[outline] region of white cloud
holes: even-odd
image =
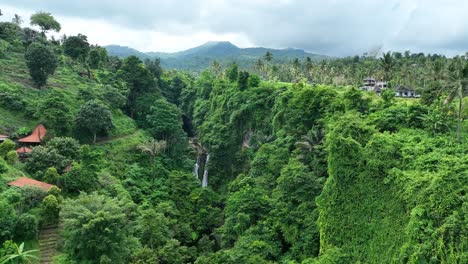
[[[9,5],[3,8],[7,16],[10,8],[25,16],[37,10],[52,12],[62,24],[64,34],[84,33],[92,43],[126,45],[145,51],[175,51],[201,44],[209,40],[227,40],[241,46],[293,47],[305,49],[309,51],[333,55],[349,55],[360,54],[381,45],[387,50],[407,50],[451,54],[463,52],[468,48],[468,22],[465,18],[465,13],[468,8],[468,0],[277,0],[195,0],[191,1],[173,0],[160,0],[156,1],[142,0],[107,0],[95,1],[87,0],[73,1],[51,0],[45,1],[23,0],[2,0]]]

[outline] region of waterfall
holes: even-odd
[[[202,187],[207,187],[208,185],[208,164],[210,155],[207,152],[206,160],[204,166],[204,170],[202,182]]]
[[[199,166],[200,168],[199,161],[200,157],[198,155],[197,158],[196,162],[194,166],[194,175],[197,180],[199,177]]]

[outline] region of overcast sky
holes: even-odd
[[[21,15],[27,24],[29,16],[36,11],[51,12],[62,25],[61,34],[74,35],[81,33],[87,35],[90,43],[103,45],[114,44],[129,46],[142,51],[158,51],[173,52],[193,47],[211,40],[227,40],[241,47],[260,46],[275,48],[295,47],[316,53],[338,56],[361,54],[381,47],[385,50],[410,50],[415,52],[442,53],[450,56],[468,51],[468,0],[236,0],[60,0],[1,0],[0,7],[4,15],[0,20],[10,20],[15,13]]]

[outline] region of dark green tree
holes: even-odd
[[[227,69],[226,74],[227,78],[232,82],[236,82],[238,78],[239,71],[238,69],[238,65],[235,63],[234,63]]]
[[[100,102],[95,100],[92,100],[83,105],[75,117],[75,125],[78,129],[82,129],[89,132],[93,138],[93,143],[96,143],[97,133],[102,133],[106,134],[113,126],[112,121],[112,117],[111,113],[107,107]]]
[[[20,215],[16,224],[15,231],[15,237],[20,240],[27,240],[36,239],[38,235],[38,231],[39,223],[37,219],[34,215],[26,213]]]
[[[134,244],[129,221],[123,207],[119,205],[119,201],[103,195],[82,193],[75,199],[69,199],[65,201],[60,215],[63,220],[62,235],[64,239],[64,252],[72,258],[82,262],[99,263],[104,259],[111,260],[111,263],[127,263],[126,260],[130,254]]]
[[[69,105],[63,98],[63,94],[57,91],[53,91],[48,94],[44,101],[40,102],[37,110],[35,116],[39,118],[44,124],[48,128],[52,129],[59,134],[63,135],[68,133],[71,127],[72,119],[73,119]]]
[[[57,58],[54,52],[49,49],[49,48],[38,43],[32,43],[28,48],[25,54],[26,63],[29,69],[30,75],[34,83],[39,87],[44,86],[47,82],[48,76],[54,73],[56,68],[58,64]]]
[[[86,58],[90,49],[89,42],[88,44],[87,37],[84,35],[79,34],[76,36],[67,37],[63,44],[63,49],[64,53],[74,59],[78,59],[83,62]]]
[[[128,98],[126,108],[126,113],[132,117],[136,116],[135,115],[136,105],[138,97],[154,88],[154,83],[153,76],[149,70],[145,66],[140,59],[135,56],[130,56],[125,59],[121,67],[118,72],[118,76],[125,81],[129,90]]]
[[[159,99],[154,102],[150,113],[145,120],[145,126],[157,140],[164,140],[169,143],[179,136],[181,132],[182,128],[181,115],[180,111],[175,105],[170,103],[163,99]]]
[[[239,72],[238,81],[238,86],[240,91],[246,90],[248,87],[249,77],[249,73],[246,71],[241,71]]]

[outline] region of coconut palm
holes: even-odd
[[[139,145],[138,148],[142,153],[146,153],[147,154],[153,159],[157,156],[165,151],[167,147],[167,142],[164,140],[158,140],[152,139],[148,141]]]
[[[392,72],[395,66],[395,62],[393,57],[391,53],[389,52],[385,53],[383,53],[383,57],[381,58],[380,59],[380,65],[383,71],[384,75],[384,81],[390,81]]]
[[[18,25],[20,25],[24,22],[21,17],[22,16],[17,15],[19,14],[14,14],[14,16],[12,20],[12,22]]]
[[[458,56],[454,58],[449,66],[449,74],[448,92],[448,97],[445,99],[444,104],[450,104],[454,99],[458,97],[457,122],[457,140],[460,144],[461,140],[461,117],[463,101],[463,98],[467,91],[468,83],[468,60],[462,57]]]
[[[32,263],[32,259],[33,260],[39,259],[38,258],[34,253],[38,252],[38,250],[32,250],[24,251],[24,242],[17,246],[16,244],[16,253],[5,256],[4,259],[0,260],[0,264],[19,263],[19,264]]]
[[[273,57],[272,53],[269,51],[268,50],[264,56],[265,61],[269,62],[272,61]]]

